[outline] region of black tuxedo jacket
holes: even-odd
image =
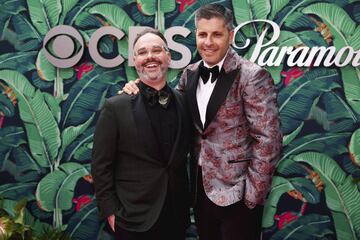
[[[189,223],[189,199],[188,180],[186,168],[187,155],[190,147],[191,120],[185,107],[184,101],[179,92],[172,90],[176,107],[178,119],[178,129],[175,142],[168,162],[162,161],[159,147],[150,122],[141,94],[133,96],[125,94],[118,95],[106,100],[98,120],[94,137],[92,171],[97,201],[101,219],[116,214],[116,224],[126,230],[140,232],[146,231],[151,228],[158,218],[163,206],[166,195],[171,200],[175,217],[174,224],[181,224],[186,228]]]

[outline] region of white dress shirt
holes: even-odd
[[[204,127],[206,120],[206,113],[208,104],[216,83],[218,79],[217,79],[212,83],[210,80],[206,82],[206,84],[205,85],[201,77],[199,77],[199,79],[196,94],[197,103],[201,122],[202,122],[203,127]],[[228,54],[225,54],[224,58],[218,63],[212,67],[218,66],[219,68],[220,73],[226,56]],[[200,158],[197,165],[201,166],[202,164],[202,159]],[[207,64],[203,61],[204,66],[209,68],[208,64]],[[209,79],[211,79],[212,77],[212,73],[210,73]]]
[[[216,83],[217,79],[212,83],[210,80],[206,82],[206,84],[205,85],[201,77],[199,78],[196,94],[197,103],[201,122],[202,122],[203,127],[204,127],[206,120],[206,113],[208,104]],[[219,72],[220,72],[226,56],[228,54],[226,54],[224,58],[217,64],[211,67],[219,66]],[[204,66],[209,68],[208,64],[204,63],[203,61]],[[209,80],[212,76],[212,73],[210,73]]]

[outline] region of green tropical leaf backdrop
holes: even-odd
[[[137,77],[134,68],[128,66],[128,48],[129,26],[153,26],[163,31],[172,26],[182,26],[191,30],[191,34],[186,38],[175,36],[174,40],[185,45],[191,50],[193,63],[199,59],[196,49],[194,31],[194,13],[202,4],[219,3],[234,10],[234,27],[247,20],[266,19],[276,22],[280,27],[280,38],[274,43],[274,47],[334,46],[338,49],[348,46],[360,51],[360,1],[354,0],[144,0],[0,0],[0,200],[0,208],[12,215],[17,202],[26,197],[27,201],[23,214],[24,223],[32,226],[36,237],[52,228],[62,231],[73,240],[112,239],[111,231],[105,223],[99,221],[90,172],[92,141],[98,110],[106,98],[115,95],[127,81]],[[263,239],[327,239],[350,240],[360,239],[360,69],[349,65],[345,67],[289,67],[284,60],[279,67],[266,67],[273,77],[278,90],[278,102],[282,124],[284,149],[275,174],[263,217]],[[61,24],[70,25],[80,32],[87,46],[92,34],[101,26],[112,26],[120,29],[126,34],[122,40],[104,36],[98,46],[104,56],[112,57],[120,53],[126,61],[116,68],[106,69],[99,66],[86,54],[76,66],[65,69],[56,68],[46,59],[42,46],[45,35],[52,28]],[[249,58],[261,33],[267,27],[262,23],[252,23],[241,29],[235,39],[237,45],[243,45],[246,39],[250,39],[252,44],[246,49],[239,50],[239,54]],[[172,87],[177,84],[181,70],[170,69],[167,80]],[[187,239],[196,239],[196,233],[190,229]],[[172,52],[173,59],[179,59],[179,53]],[[265,41],[270,40],[272,32],[267,34]],[[51,41],[47,49],[52,52]]]

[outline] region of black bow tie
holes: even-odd
[[[160,103],[158,104],[165,109],[167,108],[169,104],[171,99],[171,95],[168,91],[164,90],[162,90],[158,91],[152,88],[146,87],[145,88],[144,95],[150,106],[154,106],[156,103]]]
[[[219,67],[217,66],[210,68],[208,68],[204,66],[201,63],[200,67],[199,65],[200,75],[205,85],[209,79],[210,73],[212,73],[211,82],[212,83],[218,78],[219,74]]]

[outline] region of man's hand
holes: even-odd
[[[137,85],[140,81],[141,80],[137,79],[134,81],[130,81],[127,83],[126,84],[122,90],[117,93],[120,94],[124,92],[127,94],[132,95],[132,94],[134,95],[138,93],[139,91],[139,89]]]
[[[110,226],[113,231],[115,232],[115,215],[113,214],[114,215],[110,215],[107,219]]]
[[[256,203],[251,202],[245,199],[244,201],[246,206],[250,209],[252,209],[256,207]]]

